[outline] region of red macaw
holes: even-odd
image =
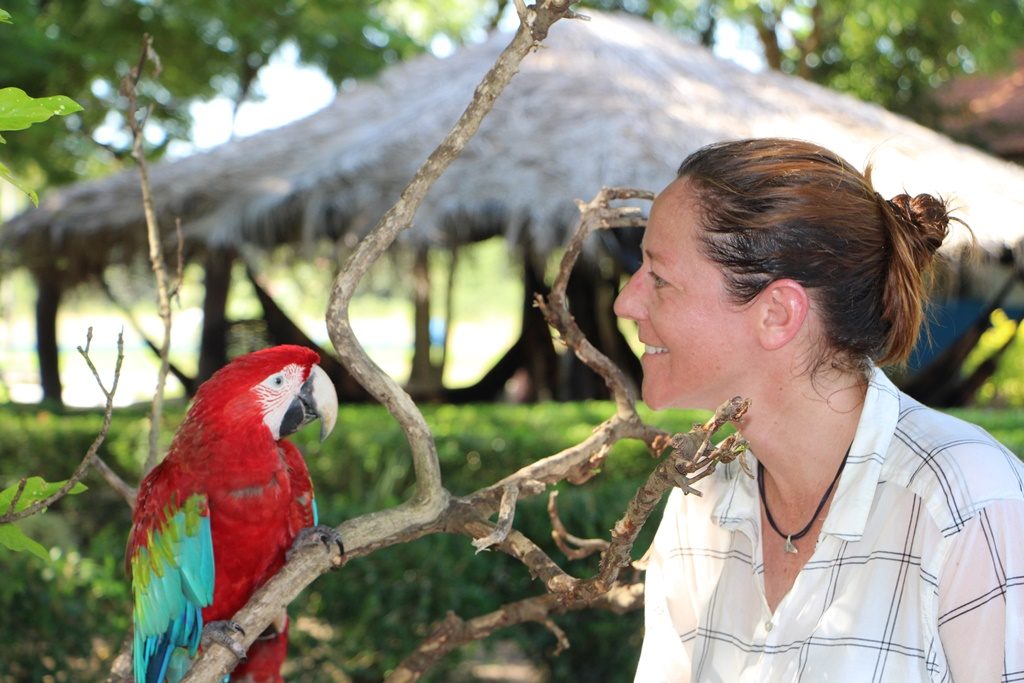
[[[186,672],[205,637],[233,646],[226,632],[239,627],[228,619],[246,603],[252,593],[278,571],[295,542],[342,543],[334,528],[319,526],[310,476],[299,450],[284,438],[314,419],[321,419],[321,440],[332,431],[337,413],[337,395],[326,373],[317,365],[319,354],[305,347],[283,345],[240,356],[212,376],[199,390],[163,461],[146,476],[140,486],[125,558],[133,580],[134,672],[138,683],[176,683]],[[254,660],[247,675],[242,668],[238,680],[278,681],[287,641],[287,616],[249,648]]]

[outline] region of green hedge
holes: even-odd
[[[467,618],[487,613],[505,602],[543,592],[522,565],[497,552],[475,553],[467,538],[438,535],[378,551],[316,581],[291,608],[293,619],[289,680],[345,680],[339,670],[358,681],[377,681],[423,639],[430,626],[450,610]],[[130,622],[129,587],[122,567],[124,544],[130,521],[128,507],[94,474],[88,475],[89,492],[62,500],[52,511],[24,522],[27,532],[52,550],[50,564],[29,555],[0,552],[0,622],[0,682],[34,680],[100,681]],[[526,406],[426,406],[423,411],[436,437],[446,487],[461,495],[490,483],[532,461],[578,442],[614,411],[610,403],[596,402]],[[321,445],[311,427],[295,437],[310,464],[323,521],[333,523],[400,502],[409,495],[412,480],[407,443],[389,415],[379,406],[343,406],[334,434]],[[523,625],[498,634],[497,639],[510,640],[553,680],[631,681],[642,633],[642,614],[618,616],[600,612],[585,612],[555,618],[571,639],[572,648],[555,658],[553,636],[538,625]],[[55,414],[35,408],[4,406],[0,408],[0,487],[27,473],[53,479],[65,478],[91,443],[101,421],[97,412]],[[560,510],[566,525],[579,536],[605,536],[653,462],[641,443],[629,442],[617,445],[600,475],[583,487],[560,485]],[[147,445],[146,414],[141,408],[118,411],[101,455],[121,473],[137,472]],[[551,544],[544,496],[521,501],[515,526],[537,542],[574,575],[585,576],[596,570],[596,559],[567,562]],[[993,412],[965,412],[1020,454],[1024,452],[1024,418],[1017,411]],[[673,412],[644,416],[665,430],[684,430],[702,415]],[[483,645],[464,648],[426,678],[435,681],[458,680],[457,662]],[[182,407],[172,406],[167,417],[167,435],[182,416]],[[635,548],[639,554],[649,542],[654,526],[649,525]]]

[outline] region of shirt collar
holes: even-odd
[[[840,479],[822,531],[848,541],[856,541],[862,536],[876,491],[887,451],[893,436],[899,413],[899,391],[880,369],[873,368],[869,381],[864,404],[847,461]],[[760,509],[756,481],[745,475],[736,476],[737,469],[733,464],[725,476],[732,479],[722,489],[722,493],[714,508],[713,517],[720,526],[726,529],[734,530],[751,523],[755,531],[760,528]]]

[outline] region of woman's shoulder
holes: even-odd
[[[955,533],[982,508],[996,501],[1015,500],[1024,502],[1024,465],[1018,457],[979,426],[942,412],[924,406],[902,395],[900,413],[881,475],[883,481],[904,487],[922,499],[945,536]]]

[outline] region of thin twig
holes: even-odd
[[[474,539],[472,543],[478,553],[504,540],[508,535],[512,527],[517,499],[519,494],[519,486],[507,485],[504,490],[499,507],[498,518],[494,531],[483,537]]]
[[[112,384],[109,390],[105,387],[89,355],[89,349],[92,338],[92,327],[87,332],[86,348],[78,347],[79,352],[85,357],[87,363],[106,398],[103,421],[100,430],[81,461],[67,481],[54,493],[27,506],[21,511],[15,511],[14,506],[20,496],[20,491],[24,489],[25,479],[21,482],[19,491],[6,514],[0,517],[0,524],[15,522],[47,509],[66,495],[78,483],[83,479],[90,465],[98,459],[96,454],[106,437],[112,420],[114,395],[119,381],[123,359],[123,332],[118,335],[118,351]],[[124,495],[123,490],[115,486],[116,489]],[[129,503],[133,503],[134,495]],[[122,486],[127,487],[122,480]]]
[[[27,477],[22,477],[19,482],[18,487],[10,502],[7,512],[5,514],[5,518],[11,515],[15,512],[17,504],[23,494],[28,481]]]
[[[532,578],[541,581],[549,592],[563,594],[575,586],[576,580],[555,563],[540,547],[522,533],[512,529],[506,534],[505,538],[492,546],[496,550],[503,552],[520,561],[528,570]],[[460,522],[450,521],[447,527],[447,531],[460,533],[474,538],[494,530],[495,526],[488,521],[468,519]]]
[[[610,544],[606,539],[583,539],[568,533],[558,513],[557,505],[558,491],[550,491],[547,508],[552,527],[552,537],[559,549],[569,560],[583,559],[595,553],[604,551]]]
[[[159,315],[163,324],[163,337],[159,350],[160,364],[150,418],[149,447],[142,474],[149,472],[156,464],[158,458],[160,429],[166,381],[170,368],[169,359],[172,319],[170,304],[170,289],[159,228],[153,201],[143,145],[145,125],[154,108],[152,102],[145,110],[144,116],[139,117],[137,88],[148,61],[153,63],[155,78],[162,71],[159,58],[152,46],[152,37],[145,33],[138,63],[122,81],[122,93],[128,98],[128,113],[126,120],[133,138],[132,155],[138,166],[149,249],[149,259],[156,283]],[[180,223],[177,232],[179,240],[179,274],[181,270],[182,255]]]
[[[617,227],[641,227],[645,222],[636,207],[611,207],[610,202],[616,200],[641,199],[653,199],[653,193],[647,191],[627,188],[602,188],[592,201],[586,202],[576,201],[581,216],[567,246],[551,291],[547,297],[536,295],[535,300],[547,320],[559,333],[561,338],[580,360],[602,377],[612,394],[620,415],[635,415],[636,391],[621,370],[609,358],[590,343],[569,312],[567,289],[571,272],[582,251],[585,240],[593,230]]]
[[[181,219],[180,216],[176,216],[175,221],[176,257],[177,257],[175,274],[175,278],[169,290],[168,295],[169,300],[178,297],[183,280],[184,262],[184,242]]]

